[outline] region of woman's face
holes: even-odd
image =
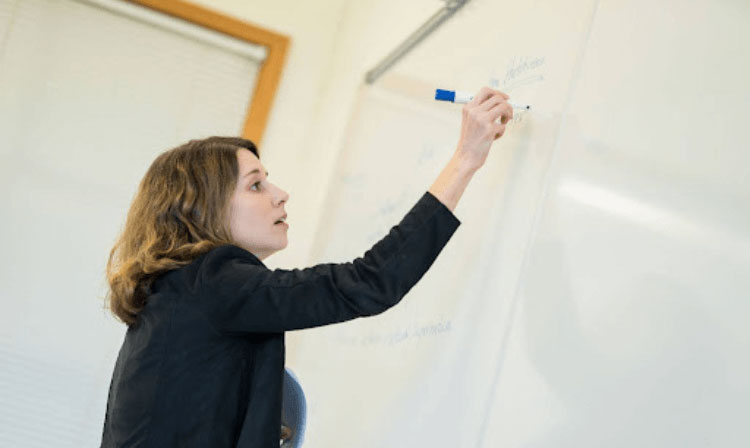
[[[290,195],[267,180],[267,173],[257,157],[250,150],[240,149],[237,153],[239,171],[237,184],[230,201],[230,230],[235,244],[247,250],[262,260],[274,253],[286,247],[288,243],[287,238],[288,224],[274,224],[286,214],[284,207]]]

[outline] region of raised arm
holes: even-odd
[[[507,103],[508,96],[498,91],[484,87],[463,110],[461,136],[455,153],[433,184],[401,221],[389,233],[362,256],[351,262],[322,264],[304,269],[268,269],[253,255],[240,247],[229,245],[215,249],[207,254],[198,270],[197,287],[207,319],[218,331],[226,333],[277,332],[314,327],[381,313],[397,303],[424,275],[460,224],[453,211],[474,173],[484,164],[492,142],[503,135],[507,121],[512,118],[512,109]]]
[[[362,256],[350,262],[320,264],[304,269],[268,269],[251,253],[237,246],[229,245],[219,247],[206,254],[196,272],[197,292],[200,306],[215,329],[222,333],[276,332],[315,327],[381,313],[397,303],[427,271],[460,224],[459,220],[429,192],[425,193],[406,215],[389,233]]]
[[[496,90],[485,87],[475,95],[472,101],[464,105],[462,112],[462,121],[461,134],[457,148],[453,156],[428,191],[453,212],[466,187],[476,171],[484,164],[493,141],[498,139],[504,134],[506,124],[513,116],[512,107],[507,103],[508,95]]]

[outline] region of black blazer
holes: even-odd
[[[110,386],[101,447],[279,447],[280,434],[285,331],[315,327],[381,313],[398,302],[426,272],[461,223],[452,212],[429,192],[425,192],[400,223],[361,257],[352,262],[319,264],[305,269],[269,269],[252,253],[233,245],[220,246],[195,259],[192,263],[162,275],[154,282],[145,307],[134,324],[129,327],[115,365]]]

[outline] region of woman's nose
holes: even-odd
[[[277,200],[279,204],[288,202],[289,198],[289,194],[285,191],[280,188],[276,187],[277,192],[276,195]]]

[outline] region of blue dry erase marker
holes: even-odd
[[[442,89],[436,89],[435,96],[435,100],[446,101],[457,103],[468,103],[473,99],[474,95],[467,92],[446,90]],[[513,108],[518,109],[530,110],[530,105],[522,104],[517,103],[508,101],[508,105],[509,103]]]

